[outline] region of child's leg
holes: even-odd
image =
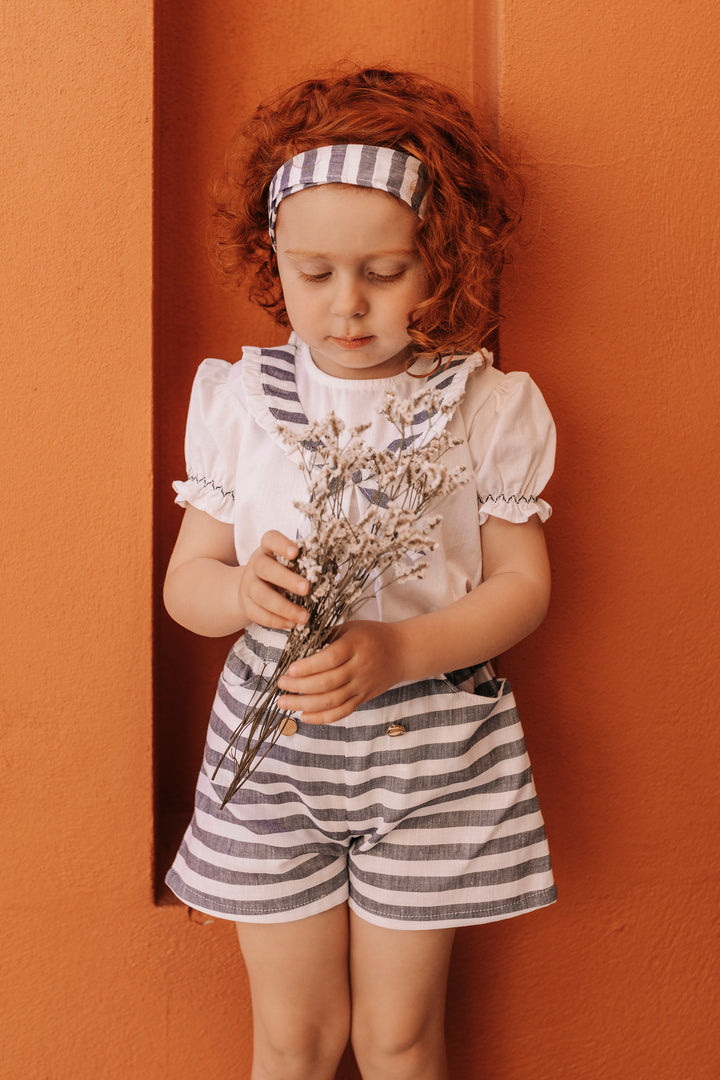
[[[451,929],[397,930],[377,927],[350,913],[350,942],[352,1009],[352,1042],[355,1056],[364,1080],[447,1080],[444,1032],[445,997],[450,955],[455,931]]]
[[[343,904],[321,914],[293,922],[267,924],[237,923],[237,931],[251,986],[254,1028],[253,1080],[332,1080],[349,1037],[348,926],[347,907]]]

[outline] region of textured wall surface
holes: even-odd
[[[503,364],[532,371],[556,413],[561,439],[549,537],[556,579],[553,611],[541,631],[505,658],[522,706],[561,892],[557,906],[529,917],[458,933],[448,1016],[452,1080],[714,1080],[720,1070],[716,1025],[718,673],[717,511],[712,495],[718,448],[718,68],[720,28],[711,0],[502,3],[367,2],[346,7],[316,0],[287,0],[281,9],[207,0],[156,6],[145,0],[5,0],[0,38],[1,176],[5,263],[2,277],[3,645],[0,658],[3,961],[0,1031],[3,1075],[31,1080],[182,1080],[249,1076],[250,1010],[246,981],[230,924],[193,917],[179,905],[155,904],[152,678],[153,471],[157,488],[156,569],[160,572],[179,520],[167,485],[182,467],[182,427],[192,372],[204,354],[235,358],[243,341],[278,341],[272,325],[215,284],[202,246],[208,187],[241,115],[277,84],[343,57],[419,67],[497,105],[500,120],[523,136],[533,171],[526,240],[504,285]],[[159,862],[161,870],[193,779],[219,653],[178,630],[156,609]],[[151,259],[155,169],[155,264]],[[157,136],[153,158],[153,64]]]
[[[720,24],[711,2],[573,4],[565,0],[539,5],[510,0],[502,6],[501,118],[525,133],[537,184],[527,223],[531,246],[521,254],[506,291],[510,316],[502,338],[505,356],[537,374],[558,418],[561,450],[552,492],[558,511],[547,528],[556,577],[552,613],[539,634],[514,652],[507,665],[528,692],[528,726],[554,853],[562,900],[537,932],[548,977],[538,977],[535,954],[522,1041],[539,1052],[536,1073],[525,1063],[505,1067],[505,1050],[494,1047],[491,1077],[702,1078],[720,1075],[716,952],[718,901],[718,652],[720,630],[716,541],[719,513],[712,497],[719,445],[717,335],[720,322],[718,198]],[[545,687],[550,711],[534,695]]]

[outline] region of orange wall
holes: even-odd
[[[0,287],[3,351],[4,639],[0,662],[3,869],[2,1070],[24,1080],[191,1080],[202,1075],[248,1077],[250,1017],[246,983],[229,923],[194,920],[178,905],[156,906],[153,899],[152,564],[152,468],[158,485],[158,567],[178,521],[166,486],[180,466],[182,418],[193,368],[204,354],[234,357],[242,340],[273,340],[268,323],[214,286],[202,252],[203,193],[239,116],[279,80],[345,56],[420,66],[464,89],[497,92],[500,117],[526,136],[536,178],[525,247],[505,285],[504,363],[535,374],[557,415],[562,439],[549,536],[556,573],[555,608],[542,631],[507,657],[523,708],[559,879],[560,904],[524,919],[459,932],[449,1012],[453,1080],[710,1080],[718,1075],[716,950],[717,672],[718,635],[713,471],[718,449],[717,287],[718,23],[711,0],[503,3],[367,2],[347,5],[287,0],[280,9],[209,0],[157,4],[156,305],[151,294],[153,15],[150,0],[7,0],[3,8],[0,173],[3,218],[11,230]],[[212,674],[191,640],[157,616],[160,842],[166,841],[201,737]],[[190,664],[193,717],[170,687],[170,674]],[[151,445],[152,314],[156,327],[156,449]]]
[[[541,998],[524,1001],[542,1035],[543,1076],[703,1080],[720,1076],[718,1016],[718,722],[720,628],[716,544],[720,516],[714,496],[718,456],[719,205],[720,23],[712,0],[529,4],[505,0],[502,41],[502,119],[526,130],[538,187],[528,226],[534,245],[519,261],[509,294],[510,318],[503,340],[505,354],[536,371],[556,412],[561,434],[558,472],[552,487],[558,510],[548,530],[556,576],[553,612],[542,632],[512,657],[511,670],[522,673],[529,658],[535,668],[524,693],[546,686],[552,706],[547,714],[533,701],[531,739],[558,872],[561,902],[537,933],[550,977]],[[527,1065],[504,1075],[533,1076]]]

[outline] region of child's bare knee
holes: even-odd
[[[325,1023],[315,1025],[275,1024],[271,1030],[256,1031],[255,1039],[253,1080],[274,1080],[278,1077],[289,1080],[332,1080],[349,1038],[349,1021],[346,1016],[330,1017]]]
[[[444,1075],[445,1046],[442,1026],[437,1024],[419,1025],[400,1015],[374,1018],[368,1022],[353,1019],[351,1041],[357,1062],[363,1077],[396,1077],[401,1080]]]

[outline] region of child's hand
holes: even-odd
[[[279,682],[280,689],[287,692],[277,701],[281,708],[302,713],[302,721],[315,724],[329,724],[348,716],[361,704],[404,680],[397,634],[392,623],[357,620],[346,623],[334,641],[314,655],[293,663]]]
[[[264,534],[259,547],[255,550],[242,570],[238,590],[239,603],[249,621],[269,628],[290,629],[298,624],[304,624],[308,617],[307,611],[282,593],[286,592],[302,596],[307,595],[310,587],[308,581],[277,560],[276,556],[291,560],[297,557],[299,550],[297,545],[278,531],[271,531]]]

